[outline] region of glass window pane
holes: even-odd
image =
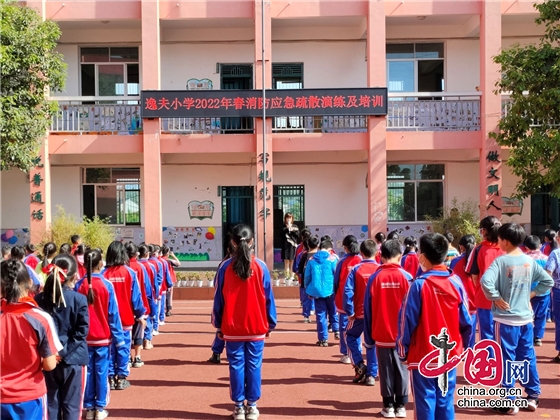
[[[112,168],[112,174],[111,183],[139,183],[140,179],[140,168]]]
[[[415,184],[412,182],[388,182],[388,221],[415,221],[415,204],[414,189]]]
[[[85,183],[111,183],[111,168],[85,168]]]
[[[132,185],[126,185],[125,194],[125,224],[140,224],[140,189],[131,189]]]
[[[387,61],[388,89],[389,92],[415,92],[414,75],[414,61]]]
[[[386,59],[392,59],[413,58],[414,56],[414,44],[386,44]]]
[[[414,179],[414,165],[387,165],[387,179],[392,180],[409,180]]]
[[[139,65],[135,64],[128,64],[127,67],[127,95],[140,95],[139,80]]]
[[[109,62],[109,48],[81,48],[81,62],[88,62],[92,63],[99,62]]]
[[[425,221],[427,215],[433,218],[437,217],[440,213],[443,207],[443,182],[418,182],[417,201],[417,207],[418,221]]]
[[[96,96],[95,87],[95,64],[81,64],[81,92],[82,96]]]
[[[123,47],[125,48],[120,47],[116,48],[112,47],[110,50],[110,62],[138,62],[138,47]]]
[[[442,92],[444,89],[444,60],[420,60],[418,63],[418,92]]]
[[[444,180],[444,170],[445,166],[442,164],[426,164],[424,165],[416,165],[416,179],[427,180]]]
[[[124,65],[98,65],[99,89],[99,96],[115,96],[124,95]]]
[[[444,58],[444,50],[443,43],[423,43],[421,44],[415,44],[415,58]]]
[[[121,200],[118,200],[117,195],[117,186],[113,185],[96,186],[97,214],[101,219],[109,219],[109,223],[112,224],[122,223],[122,216],[120,216],[120,208],[122,205]]]

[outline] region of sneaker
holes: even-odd
[[[248,420],[254,420],[258,419],[260,413],[259,412],[256,406],[247,406],[246,410],[246,414],[245,419]]]
[[[350,364],[352,363],[350,359],[347,355],[343,355],[339,361],[341,363],[346,364]]]
[[[165,325],[165,321],[160,321],[158,325],[161,326],[161,325]]]
[[[95,419],[98,420],[102,420],[106,419],[109,415],[108,411],[104,410],[94,410],[96,411],[96,415]]]
[[[328,332],[331,333],[333,332],[332,327],[329,326],[328,328]]]
[[[150,350],[154,347],[150,340],[144,340],[143,348],[146,350]]]
[[[86,420],[95,420],[95,418],[96,410],[92,409],[87,409],[86,414]]]
[[[116,388],[116,382],[115,377],[111,376],[110,375],[109,380],[110,390],[115,390]]]
[[[123,390],[131,386],[130,382],[125,378],[127,377],[119,377],[116,382],[115,390]]]
[[[542,340],[538,338],[534,340],[534,346],[540,346],[538,347],[542,346]]]
[[[220,364],[221,362],[221,355],[216,353],[213,353],[212,355],[207,361],[211,363]]]
[[[159,331],[154,329],[152,333],[155,337],[156,336],[159,335]]]
[[[395,417],[398,418],[406,418],[406,411],[405,407],[401,405],[402,406],[397,406],[395,410]]]
[[[313,310],[311,310],[310,313],[310,315],[315,315],[315,311]],[[331,332],[333,331],[328,331]]]
[[[535,412],[539,404],[539,400],[537,399],[527,397],[526,399],[528,406],[527,404],[526,410],[530,411],[531,412]]]
[[[387,406],[389,407],[384,407],[380,413],[384,418],[395,418],[395,412],[393,407],[391,406]]]
[[[168,317],[172,316],[172,313],[169,311],[165,313],[165,316]]]
[[[328,347],[328,341],[326,340],[320,340],[316,342],[316,345],[320,347]]]
[[[340,338],[340,334],[339,332],[335,332],[334,334],[334,338],[337,340],[341,339]]]
[[[139,368],[143,366],[144,364],[144,363],[139,356],[136,356],[132,364],[132,367],[135,368]]]
[[[507,407],[492,407],[491,410],[497,413],[509,415],[515,415],[519,412],[519,408],[516,406],[515,406],[511,408]]]
[[[310,317],[304,317],[303,322],[305,323],[309,323],[311,322],[309,318]]]
[[[235,406],[234,410],[233,411],[232,416],[234,420],[246,420],[246,411],[244,406]]]
[[[364,383],[367,386],[375,386],[375,378],[373,376],[369,375],[368,374],[365,378]]]

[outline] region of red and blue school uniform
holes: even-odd
[[[426,378],[418,370],[419,363],[426,355],[435,349],[431,343],[431,336],[439,336],[446,328],[450,343],[455,341],[455,345],[448,353],[448,359],[460,355],[468,344],[473,329],[468,309],[468,298],[459,278],[453,274],[442,264],[423,273],[411,284],[399,314],[398,325],[397,348],[400,359],[407,364],[411,374],[416,418],[420,420],[454,419],[454,394],[456,383],[456,373],[455,368],[448,373],[448,390],[444,396],[438,385],[438,378]],[[437,361],[433,360],[427,367],[437,368]]]
[[[305,272],[305,267],[308,259],[311,254],[304,250],[298,254],[296,249],[296,256],[294,261],[294,265],[296,265],[296,269],[294,271],[297,275],[300,286],[300,300],[302,307],[302,316],[305,318],[310,318],[311,312],[315,310],[315,306],[314,299],[311,299],[307,294],[305,288],[304,278]]]
[[[348,355],[352,362],[353,366],[358,366],[363,363],[361,340],[361,336],[364,332],[364,300],[368,281],[380,266],[375,260],[364,260],[354,267],[348,276],[345,286],[344,291],[343,309],[347,316],[354,316],[353,320],[348,322],[347,328],[345,332],[345,339],[348,349]],[[378,373],[378,366],[376,354],[375,344],[370,345],[366,345],[366,364],[367,366],[366,375],[376,377]]]
[[[409,288],[413,277],[400,266],[394,263],[388,263],[381,266],[368,280],[365,290],[363,309],[364,313],[364,341],[366,348],[377,347],[377,356],[380,369],[380,384],[384,407],[405,405],[408,401],[408,373],[399,358],[396,349],[396,342],[398,334],[398,315]]]
[[[213,326],[222,333],[226,344],[227,357],[229,362],[231,399],[237,404],[248,401],[249,405],[255,404],[261,395],[261,375],[265,336],[276,327],[276,308],[268,269],[264,262],[253,257],[250,268],[251,275],[247,280],[243,280],[238,277],[233,269],[234,258],[226,260],[220,268],[216,275],[216,287],[212,315]]]
[[[110,395],[109,380],[110,354],[110,347],[113,341],[117,349],[125,345],[121,321],[113,284],[107,280],[98,272],[91,275],[91,282],[94,298],[94,303],[88,306],[90,321],[90,326],[87,338],[88,352],[89,358],[87,372],[86,388],[84,400],[84,409],[89,410],[95,409],[101,411],[108,405]],[[75,285],[75,290],[87,297],[89,287],[87,278],[83,278]]]
[[[23,263],[27,265],[33,269],[34,270],[36,270],[37,267],[40,262],[40,261],[36,255],[34,254],[29,254],[23,259]]]
[[[475,297],[474,302],[477,309],[477,317],[479,333],[479,339],[494,339],[494,324],[491,310],[492,304],[485,296],[480,283],[480,279],[491,264],[498,256],[504,255],[504,252],[499,248],[498,244],[489,242],[485,240],[471,252],[465,270],[467,274],[478,276],[478,282],[475,283]]]
[[[162,302],[162,296],[164,293],[164,288],[165,276],[163,264],[155,257],[151,257],[148,261],[154,265],[156,274],[155,277],[155,282],[157,285],[158,294],[157,292],[157,301],[158,309],[154,318],[152,318],[153,330],[158,330],[159,322],[159,314],[161,310]]]
[[[44,372],[47,389],[48,412],[50,419],[68,419],[76,420],[81,417],[87,376],[86,367],[89,361],[88,350],[86,339],[89,329],[89,311],[86,297],[67,286],[63,286],[62,292],[65,303],[54,309],[51,315],[57,330],[59,339],[63,347],[58,353],[61,359],[54,370]],[[35,296],[35,300],[42,309],[47,310],[48,306],[43,292]]]
[[[550,255],[547,261],[545,268],[548,272],[550,272],[554,281],[554,284],[551,290],[552,308],[552,314],[555,321],[555,350],[560,352],[560,249],[555,249]]]
[[[146,320],[150,315],[155,313],[157,309],[157,304],[154,297],[153,293],[153,289],[150,281],[150,277],[145,267],[135,258],[130,258],[129,263],[129,267],[136,273],[139,286],[142,298],[143,305],[145,310],[144,317]]]
[[[339,322],[339,332],[340,338],[339,345],[340,353],[347,356],[348,350],[345,338],[345,333],[348,323],[348,318],[343,308],[343,297],[345,286],[348,276],[354,267],[362,261],[362,257],[358,254],[351,254],[349,253],[342,257],[337,264],[334,277],[334,289],[335,297],[334,301],[336,309],[339,315],[338,324]]]
[[[111,345],[111,361],[109,369],[109,376],[128,377],[130,372],[128,362],[129,364],[132,340],[132,331],[137,321],[143,317],[145,310],[136,272],[129,267],[124,265],[107,267],[101,273],[105,279],[111,282],[114,288],[116,298],[123,331],[124,345],[117,347],[113,341]]]
[[[214,340],[211,347],[213,353],[216,354],[220,354],[223,352],[225,345],[225,341],[221,338],[219,336],[218,332],[216,332]],[[217,274],[220,270],[224,263],[230,259],[231,258],[227,258],[223,260],[222,260],[217,269],[216,273],[214,277],[214,284],[215,292],[218,284],[217,279]]]
[[[550,242],[546,242],[542,245],[541,250],[541,251],[545,256],[549,256],[551,253],[553,249],[552,248],[552,243]]]
[[[163,272],[163,277],[161,295],[161,301],[159,315],[159,322],[165,322],[165,315],[167,306],[167,302],[168,292],[173,286],[173,280],[170,271],[170,265],[168,261],[163,257],[158,257],[158,261],[162,264]]]
[[[472,322],[473,328],[472,335],[469,343],[469,347],[474,346],[476,338],[477,310],[475,303],[475,288],[474,283],[470,275],[466,273],[467,257],[464,253],[452,260],[449,267],[454,272],[452,273],[459,277],[466,292],[468,299],[468,307]]]
[[[551,292],[549,289],[545,294],[531,298],[531,305],[534,313],[533,322],[534,327],[533,329],[534,335],[533,340],[540,339],[544,337],[546,322],[551,300]],[[526,255],[533,259],[540,267],[545,269],[548,257],[538,250],[535,251],[527,250]],[[535,289],[536,284],[534,282],[531,286],[531,290]]]
[[[418,255],[415,251],[410,251],[402,257],[401,261],[401,265],[404,270],[408,272],[411,276],[416,277],[420,266]]]
[[[47,420],[47,391],[41,363],[41,359],[57,354],[63,347],[58,338],[53,320],[47,313],[37,307],[32,298],[26,297],[15,303],[8,304],[5,300],[1,300],[0,321],[0,383],[1,405],[1,419],[25,420],[30,419]]]
[[[147,259],[139,259],[138,261],[145,269],[148,275],[148,276],[152,290],[152,294],[154,302],[155,307],[155,311],[150,313],[148,318],[146,318],[146,327],[144,333],[144,338],[149,341],[153,340],[152,339],[154,327],[154,320],[158,311],[158,303],[159,289],[156,278],[157,276],[157,272],[155,264]]]
[[[177,281],[175,270],[175,266],[179,266],[181,264],[173,260],[169,260],[167,256],[164,256],[163,259],[167,264],[170,278],[171,282],[166,293],[166,305],[165,303],[166,312],[170,312],[172,308],[172,304],[173,290],[175,285]]]

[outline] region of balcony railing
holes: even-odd
[[[511,109],[512,103],[512,99],[506,94],[505,93],[502,97],[502,117],[507,116]],[[560,125],[560,121],[557,121],[553,119],[548,120],[548,125],[552,127],[559,127]],[[539,127],[543,124],[542,123],[541,121],[531,120],[531,124],[528,126],[533,127]]]
[[[253,129],[254,125],[253,118],[245,117],[241,117],[233,118],[229,117],[225,118],[213,117],[204,118],[203,116],[198,118],[161,118],[161,130],[165,133],[194,134],[234,134],[253,133]]]

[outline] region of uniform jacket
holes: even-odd
[[[138,262],[143,265],[147,272],[150,282],[152,289],[154,301],[159,298],[159,288],[156,280],[157,272],[155,264],[147,259],[139,259]]]
[[[334,278],[335,305],[338,312],[344,313],[343,306],[343,299],[344,289],[348,276],[354,267],[361,262],[362,258],[359,254],[347,254],[341,258],[336,267]]]
[[[114,288],[121,320],[122,324],[124,330],[131,330],[137,319],[141,318],[145,314],[145,309],[142,301],[142,297],[136,272],[126,265],[106,267],[102,272],[103,277],[112,283]]]
[[[412,251],[402,257],[401,261],[401,265],[405,271],[407,271],[411,276],[416,277],[418,270],[420,266],[418,255],[416,252]]]
[[[157,295],[159,299],[163,293],[164,270],[163,265],[156,257],[152,257],[148,260],[155,268],[155,283],[157,284],[157,288],[158,292]]]
[[[475,286],[475,306],[479,309],[491,309],[492,304],[485,296],[480,285],[480,279],[491,264],[498,256],[504,255],[504,252],[499,248],[498,244],[494,244],[488,241],[484,241],[472,251],[468,260],[465,272],[472,275],[479,275],[479,280]]]
[[[353,315],[358,319],[364,318],[364,301],[367,284],[370,278],[377,270],[379,266],[375,260],[364,260],[353,268],[348,277],[345,285],[343,297],[343,309],[346,314]]]
[[[145,311],[145,315],[154,315],[157,310],[157,303],[154,297],[153,289],[150,281],[150,277],[145,267],[135,258],[131,258],[129,261],[129,265],[132,270],[136,273],[142,296],[142,299]]]
[[[316,298],[325,298],[333,295],[334,291],[334,276],[336,268],[337,258],[325,250],[319,251],[309,258],[305,267],[304,277],[305,287],[307,295]]]
[[[475,288],[474,283],[470,275],[465,272],[467,261],[466,255],[463,254],[458,257],[454,258],[451,262],[449,268],[452,270],[453,274],[457,275],[461,280],[463,286],[467,294],[468,300],[468,306],[470,314],[476,314],[475,295]]]

